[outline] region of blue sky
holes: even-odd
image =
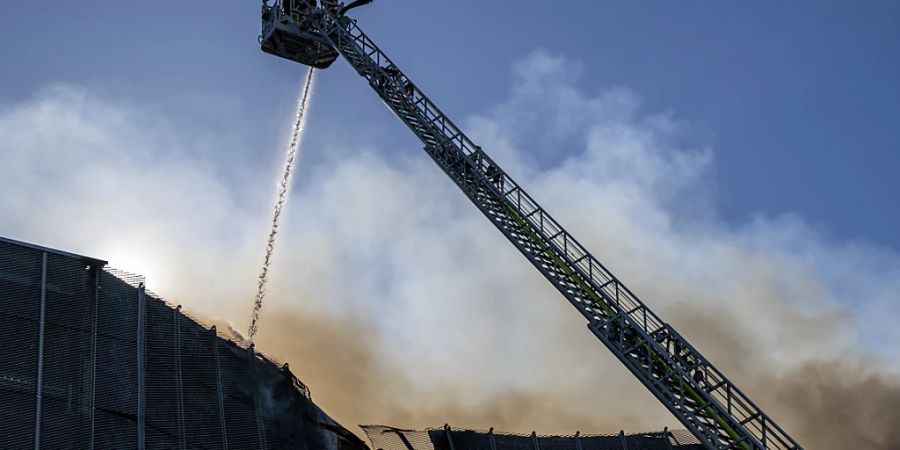
[[[900,208],[896,207],[900,104],[900,3],[884,2],[569,2],[523,1],[378,0],[355,13],[361,25],[431,98],[627,285],[811,448],[852,448],[864,435],[884,438],[871,448],[896,448],[892,399],[900,398],[900,251]],[[279,237],[258,346],[292,365],[327,410],[346,423],[386,423],[409,426],[455,425],[552,432],[642,430],[678,424],[587,332],[580,318],[466,200],[422,152],[421,145],[342,60],[317,75],[308,123]],[[57,5],[2,3],[0,13],[0,235],[109,259],[112,266],[148,275],[149,287],[204,319],[245,330],[268,229],[274,192],[304,68],[258,50],[258,2],[120,2],[84,0]],[[831,422],[816,390],[829,393],[853,419]]]
[[[539,48],[578,59],[590,75],[579,81],[588,90],[624,85],[638,93],[649,111],[668,111],[697,128],[693,138],[716,149],[715,187],[718,210],[726,220],[739,222],[757,213],[798,212],[823,232],[841,239],[862,240],[900,248],[900,212],[895,197],[898,187],[894,170],[900,163],[900,57],[900,5],[893,1],[845,2],[768,2],[748,4],[693,2],[616,2],[572,1],[556,11],[543,2],[383,0],[356,13],[365,29],[449,114],[460,118],[497,102],[508,93],[510,63]],[[206,2],[117,2],[89,0],[46,8],[22,8],[12,1],[0,5],[0,51],[5,69],[0,74],[0,97],[7,101],[26,98],[42,85],[55,82],[77,83],[159,109],[175,117],[232,133],[248,145],[246,155],[222,155],[265,165],[278,156],[270,144],[293,101],[294,87],[303,69],[260,53],[256,44],[258,4],[249,0],[225,2],[213,10]],[[320,79],[319,119],[343,124],[390,143],[414,144],[342,61]]]

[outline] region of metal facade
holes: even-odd
[[[231,342],[144,289],[143,278],[105,268],[103,261],[0,238],[0,342],[4,351],[0,361],[0,448],[97,449],[224,449],[365,449],[364,443],[334,421],[312,402],[307,388],[284,367]]]

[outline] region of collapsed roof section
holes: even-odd
[[[361,426],[376,450],[702,450],[703,446],[687,431],[683,430],[628,434],[624,433],[604,435],[583,435],[579,433],[572,435],[538,435],[534,432],[529,435],[476,430],[453,428],[448,425],[440,428],[431,428],[423,430],[408,430],[378,425]]]

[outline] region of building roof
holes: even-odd
[[[93,265],[103,266],[107,265],[107,261],[92,257],[86,256],[42,246],[35,244],[20,241],[6,237],[0,236],[0,242],[49,253],[82,260],[89,262]]]

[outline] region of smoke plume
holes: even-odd
[[[802,443],[809,448],[895,448],[899,443],[885,420],[844,420],[840,417],[891,417],[897,392],[896,359],[900,343],[886,318],[897,312],[900,261],[895,252],[854,242],[828,242],[796,215],[760,216],[737,226],[718,219],[708,178],[714,167],[713,150],[688,146],[690,127],[665,114],[642,114],[639,97],[625,88],[613,88],[592,96],[579,90],[572,61],[539,52],[516,66],[511,99],[464,123],[464,128],[572,232],[665,319],[671,323]],[[421,427],[441,424],[510,430],[569,433],[649,430],[680,426],[588,331],[580,317],[426,159],[399,158],[388,152],[360,150],[321,166],[301,196],[309,218],[289,232],[295,249],[283,273],[277,267],[279,323],[260,333],[260,344],[285,358],[311,386],[318,401],[346,422]],[[836,380],[829,407],[844,409],[833,414],[807,410]],[[282,314],[289,309],[310,318],[306,321]],[[875,341],[871,328],[884,330]],[[858,392],[858,402],[844,394]]]
[[[266,245],[264,260],[258,276],[257,289],[248,334],[248,340],[252,342],[258,330],[258,323],[265,296],[269,270],[272,260],[280,220],[287,197],[293,164],[297,153],[304,129],[305,115],[308,105],[311,88],[313,81],[314,68],[310,67],[308,71],[299,97],[296,118],[293,128],[282,175],[278,184],[276,200],[271,226]]]
[[[900,404],[900,329],[893,324],[900,311],[900,254],[869,243],[828,239],[795,214],[757,215],[741,223],[725,223],[715,209],[714,151],[697,143],[692,127],[667,114],[644,113],[637,95],[624,87],[586,93],[577,62],[539,51],[515,64],[509,99],[460,124],[474,139],[643,300],[684,335],[807,449],[900,449],[896,426]],[[383,423],[404,427],[450,425],[550,433],[638,431],[680,426],[588,331],[583,320],[424,156],[347,136],[355,145],[322,147],[320,161],[302,166],[305,188],[295,194],[304,214],[288,210],[279,240],[279,263],[271,268],[264,321],[256,340],[258,349],[285,361],[311,389],[315,400],[342,423]],[[0,191],[0,234],[108,258],[115,266],[148,274],[150,287],[203,316],[239,322],[246,317],[246,273],[256,272],[257,236],[267,228],[269,189],[244,182],[241,195],[260,200],[249,206],[237,200],[229,182],[195,156],[192,130],[162,133],[139,107],[112,103],[72,88],[45,91],[29,101],[0,107]]]

